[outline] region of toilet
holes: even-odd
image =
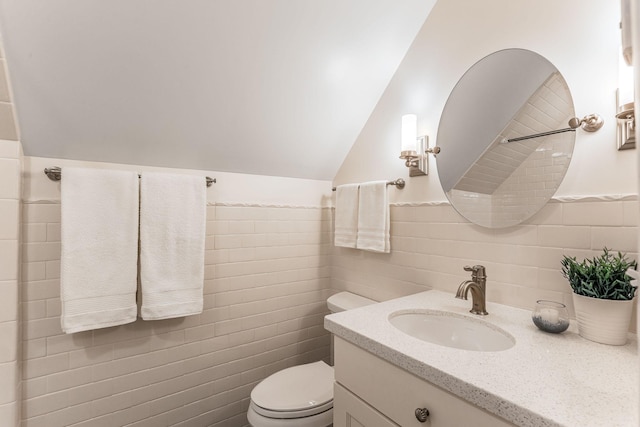
[[[312,363],[295,366],[281,370],[271,375],[255,386],[251,393],[251,400],[247,415],[249,424],[253,427],[327,427],[333,424],[333,394],[334,372],[333,368],[322,361]],[[347,292],[341,292],[328,298],[327,303],[329,310],[334,313],[373,304],[375,301]]]

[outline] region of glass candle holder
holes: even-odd
[[[569,314],[565,305],[558,302],[543,300],[538,300],[532,313],[532,319],[534,324],[540,329],[546,332],[553,333],[560,333],[566,330],[569,325]]]

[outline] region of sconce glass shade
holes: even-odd
[[[411,151],[415,152],[417,147],[416,143],[417,133],[417,116],[414,114],[407,114],[402,116],[402,124],[401,147],[401,152]]]
[[[633,67],[628,65],[623,58],[622,53],[619,55],[618,82],[619,92],[618,107],[628,104],[633,104],[634,100],[634,84]]]

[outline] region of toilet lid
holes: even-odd
[[[346,291],[344,292],[340,292],[331,296],[327,300],[327,306],[332,313],[336,313],[353,309],[377,303],[375,301]]]
[[[268,377],[257,385],[251,392],[251,399],[254,404],[270,411],[294,412],[303,411],[331,403],[333,398],[334,369],[323,361],[291,367],[275,373]]]

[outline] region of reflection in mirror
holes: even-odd
[[[521,49],[507,49],[490,55],[473,65],[458,82],[448,99],[439,124],[437,144],[442,150],[437,157],[438,174],[444,191],[455,209],[471,222],[490,228],[500,228],[516,225],[532,216],[552,197],[567,171],[576,134],[572,131],[517,141],[507,142],[511,139],[566,128],[568,123],[575,115],[569,88],[559,71],[547,60],[534,52]]]

